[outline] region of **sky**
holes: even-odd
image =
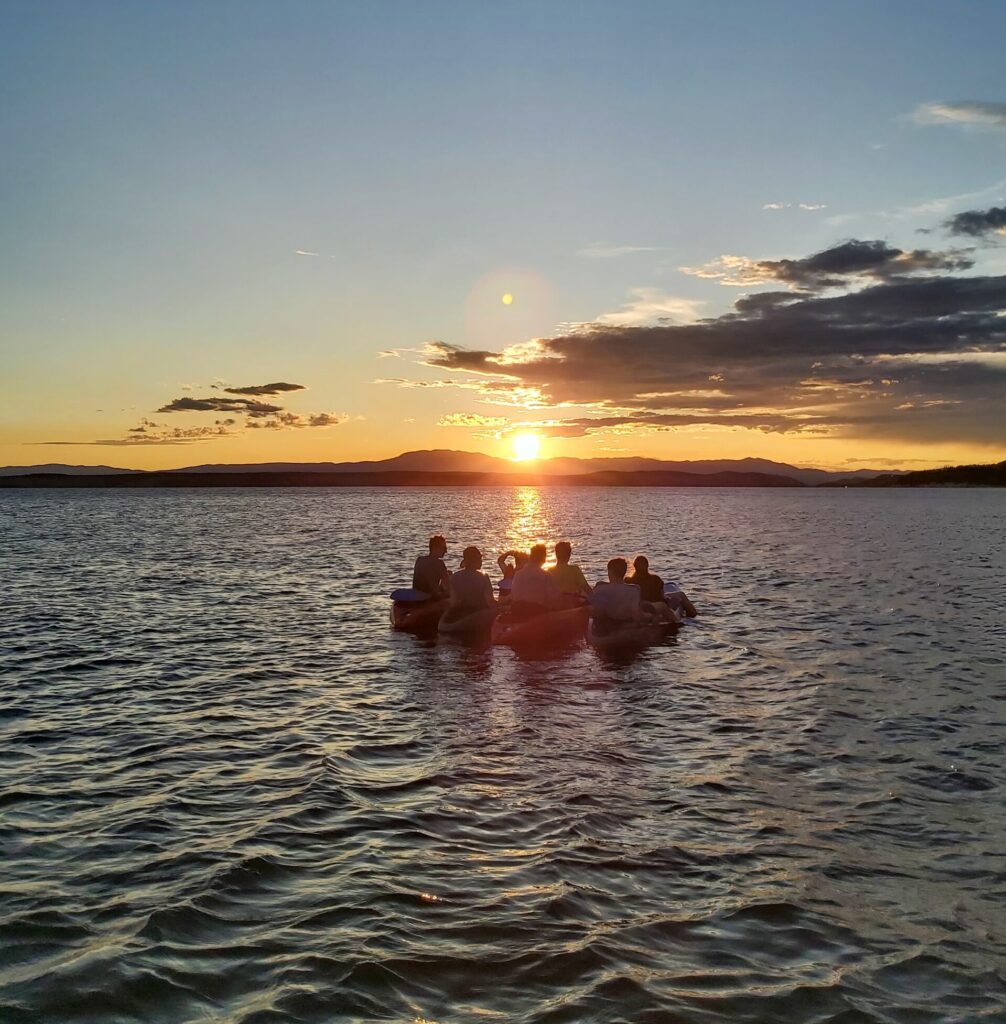
[[[1002,59],[1006,6],[997,2],[687,3],[256,2],[3,2],[0,23],[0,465],[66,462],[153,469],[207,463],[376,459],[423,447],[527,455],[529,433],[545,456],[646,456],[676,459],[762,457],[829,468],[937,465],[1006,459],[1006,66]]]

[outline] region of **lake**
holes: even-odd
[[[1006,1022],[1006,492],[961,490],[551,489],[482,489],[0,491],[0,664],[3,698],[0,720],[0,1019],[6,1022],[507,1022],[784,1022]],[[647,553],[654,571],[686,588],[701,616],[659,645],[612,661],[581,645],[540,660],[390,631],[387,592],[410,583],[412,562],[433,531],[447,534],[451,569],[467,543],[482,545],[494,579],[496,552],[533,541],[568,538],[589,579],[601,578],[608,556]]]

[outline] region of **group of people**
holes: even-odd
[[[498,602],[490,578],[482,570],[483,556],[478,546],[464,548],[460,568],[452,573],[446,567],[447,542],[442,535],[435,535],[429,539],[429,553],[416,559],[412,587],[437,600],[447,599],[454,615],[467,614],[500,605],[507,606],[511,617],[520,621],[551,611],[590,604],[592,616],[615,622],[650,622],[671,621],[677,608],[689,617],[697,614],[695,607],[681,590],[665,596],[663,579],[649,571],[648,558],[638,554],[633,562],[633,573],[628,575],[628,562],[623,558],[613,558],[607,564],[607,580],[591,587],[580,567],[571,561],[572,547],[568,541],[560,541],[554,546],[555,564],[546,569],[547,550],[545,544],[536,544],[527,551],[506,551],[496,560],[503,575]]]

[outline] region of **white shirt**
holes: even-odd
[[[553,579],[539,566],[534,563],[529,563],[515,574],[510,594],[512,602],[525,602],[547,607],[555,603],[559,595],[559,590]]]

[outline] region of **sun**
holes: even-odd
[[[514,301],[514,296],[508,292],[502,295],[501,300],[504,305],[511,305]]]
[[[513,457],[514,461],[527,461],[537,459],[541,449],[541,437],[533,433],[521,433],[514,436],[512,440]]]

